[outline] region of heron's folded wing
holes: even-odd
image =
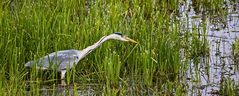
[[[62,53],[64,52],[56,53],[56,51],[53,55],[53,53],[48,55],[44,57],[39,59],[38,64],[38,66],[46,68],[52,68],[57,67],[57,69],[66,69],[68,65],[70,67],[74,66],[73,65],[73,62],[74,64],[76,60],[77,61],[78,56],[74,54]]]
[[[37,67],[43,69],[45,69],[57,67],[58,70],[65,69],[68,67],[72,67],[75,62],[76,64],[79,60],[79,58],[77,54],[74,50],[68,50],[64,51],[54,52],[50,54],[38,59],[39,60],[31,61],[30,61],[24,65],[27,67],[31,67],[35,64],[37,64]]]
[[[57,63],[58,65],[58,69],[63,70],[67,69],[68,68],[66,67],[71,68],[74,66],[74,63],[78,63],[79,59],[79,57],[77,55],[73,54],[67,54],[59,56],[58,57],[58,63]]]

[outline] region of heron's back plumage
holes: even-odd
[[[76,50],[62,50],[64,51],[60,51],[54,52],[43,57],[39,59],[34,61],[30,61],[25,64],[26,67],[32,67],[36,64],[35,66],[38,68],[43,69],[52,69],[56,68],[58,71],[65,70],[68,68],[72,68],[73,66],[79,62],[80,58],[80,52],[82,51]]]

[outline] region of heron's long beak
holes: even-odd
[[[124,38],[130,42],[134,43],[138,43],[138,42],[128,37],[126,37]]]

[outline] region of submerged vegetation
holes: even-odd
[[[206,60],[206,65],[201,64],[202,59],[210,57],[210,43],[207,38],[208,28],[208,24],[207,18],[211,24],[215,24],[213,17],[215,13],[220,18],[226,18],[227,12],[227,6],[223,6],[226,1],[220,0],[215,0],[211,2],[204,0],[194,0],[190,1],[178,0],[145,1],[129,0],[117,1],[111,0],[107,1],[101,0],[96,1],[86,0],[5,0],[0,2],[0,55],[0,91],[0,95],[39,95],[43,94],[50,95],[84,95],[85,90],[88,94],[113,95],[163,95],[167,96],[172,95],[181,96],[193,94],[194,90],[201,90],[191,88],[187,80],[193,80],[189,82],[200,82],[200,74],[201,70],[207,70],[206,74],[209,74],[209,60]],[[92,44],[105,35],[111,34],[113,32],[121,32],[133,38],[140,43],[136,45],[123,43],[115,41],[107,42],[79,62],[75,68],[67,71],[65,80],[69,86],[63,87],[58,85],[59,73],[55,70],[46,71],[31,69],[25,69],[24,64],[30,60],[35,60],[48,54],[59,50],[76,49],[80,50]],[[236,92],[238,84],[234,80],[228,79],[221,83],[219,93],[229,95],[239,95]],[[184,19],[180,7],[191,2],[193,7],[199,17],[199,21],[197,16],[191,17],[187,13]],[[194,74],[190,77],[187,77],[188,74]],[[201,66],[207,66],[201,69]],[[188,20],[192,18],[196,20]],[[195,93],[200,94],[201,92]]]

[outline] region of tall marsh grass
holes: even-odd
[[[137,45],[115,41],[108,41],[81,61],[75,68],[67,72],[67,83],[69,84],[78,80],[82,80],[82,82],[91,82],[91,80],[97,80],[104,85],[103,95],[127,94],[127,84],[123,86],[122,90],[118,87],[120,82],[131,83],[130,78],[139,85],[143,82],[143,86],[151,87],[156,90],[163,90],[168,93],[161,94],[178,94],[182,95],[184,90],[182,85],[176,81],[180,81],[179,73],[183,73],[187,70],[179,70],[187,63],[181,62],[180,51],[182,49],[181,40],[179,36],[179,23],[176,18],[177,10],[180,2],[177,0],[170,0],[154,1],[148,0],[144,1],[132,0],[119,1],[111,0],[100,0],[96,1],[84,0],[6,0],[0,2],[0,51],[0,95],[24,95],[29,94],[34,95],[38,95],[41,88],[41,82],[48,80],[54,80],[58,78],[56,71],[41,71],[32,69],[29,71],[24,68],[24,64],[30,60],[35,60],[52,52],[60,50],[75,49],[82,49],[92,44],[105,35],[118,31],[123,33],[141,43]],[[193,40],[190,44],[195,48],[190,49],[192,53],[198,55],[198,50],[203,50],[206,45],[202,45],[199,38],[193,36]],[[26,85],[30,91],[25,90]],[[73,90],[77,90],[76,85]],[[116,86],[112,88],[111,84]],[[197,49],[199,46],[201,49]]]

